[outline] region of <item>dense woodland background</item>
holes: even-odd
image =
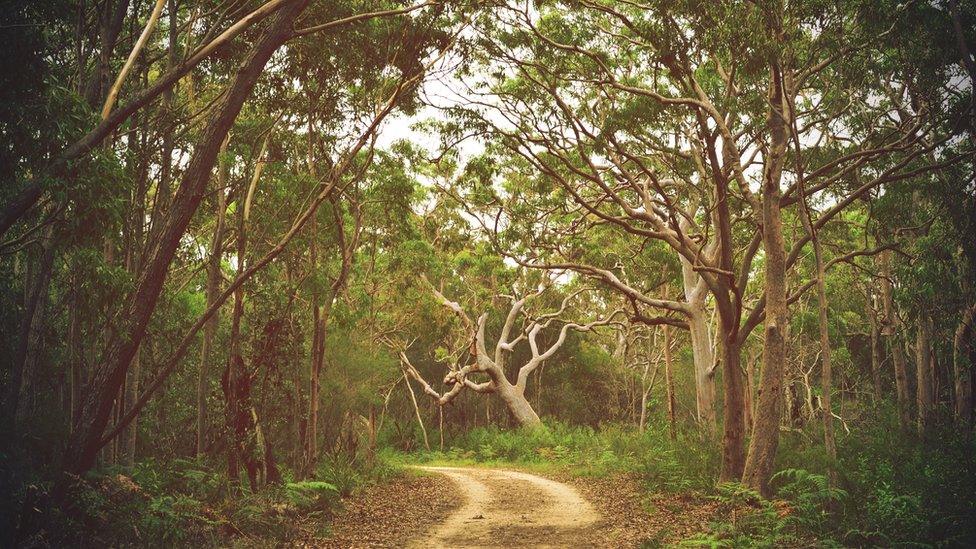
[[[0,205],[1,515],[6,545],[58,545],[66,543],[215,544],[288,541],[309,515],[325,532],[339,497],[398,473],[397,464],[420,461],[515,461],[591,474],[632,473],[643,489],[714,497],[749,520],[723,518],[687,543],[747,545],[970,546],[976,542],[976,457],[972,433],[976,298],[976,180],[974,174],[976,3],[951,0],[452,2],[260,0],[11,0],[0,9]]]

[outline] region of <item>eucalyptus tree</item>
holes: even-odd
[[[463,22],[450,7],[439,4],[390,4],[378,10],[355,3],[324,5],[292,0],[237,5],[158,3],[129,10],[127,2],[104,2],[95,11],[99,23],[90,29],[83,9],[76,44],[52,34],[48,57],[66,79],[79,75],[73,87],[84,91],[92,81],[106,82],[76,117],[38,159],[24,157],[12,176],[19,185],[5,188],[3,228],[18,232],[1,246],[14,255],[38,233],[62,245],[30,250],[32,264],[51,271],[53,284],[24,288],[30,301],[40,304],[84,274],[60,266],[61,256],[79,264],[101,246],[104,266],[126,269],[110,292],[104,289],[105,305],[93,316],[81,308],[68,309],[71,426],[62,467],[70,473],[90,470],[102,449],[122,433],[131,449],[137,415],[180,367],[202,327],[207,326],[197,382],[197,451],[203,451],[208,422],[206,411],[218,323],[210,321],[229,297],[234,296],[228,377],[231,387],[240,387],[266,364],[257,359],[246,369],[248,345],[264,345],[248,323],[248,280],[273,263],[327,201],[334,205],[324,222],[356,218],[356,189],[372,159],[374,143],[386,116],[399,109],[410,111],[417,86],[452,44]],[[161,335],[156,314],[196,280],[195,262],[207,257],[205,307],[195,323],[187,310]],[[18,323],[34,334],[23,338],[23,359],[4,373],[36,379],[41,337],[47,337],[53,326],[40,326],[35,308],[17,313]],[[259,425],[246,419],[261,409],[236,390],[228,390],[225,398],[228,409],[236,408],[237,440],[251,440]],[[309,110],[328,118],[314,126],[319,145],[298,164],[288,162],[282,142],[307,144]],[[116,46],[93,47],[89,32],[119,20],[145,31],[121,35]],[[270,215],[263,211],[266,187],[290,188],[302,197]],[[15,412],[23,383],[4,378],[4,406]],[[3,260],[4,273],[20,276],[22,261],[9,254]],[[92,51],[105,61],[90,79],[87,57]],[[120,239],[124,244],[125,262],[116,262],[112,256]],[[319,103],[296,103],[304,88]],[[101,121],[86,127],[97,107],[102,107]],[[363,45],[357,53],[340,45],[354,41]],[[76,305],[84,299],[84,289],[73,291]],[[100,287],[101,280],[87,279],[86,286]],[[199,208],[212,195],[214,207]],[[310,162],[319,168],[309,176]]]
[[[798,204],[810,202],[810,227],[820,230],[849,206],[879,187],[925,174],[956,160],[953,155],[937,159],[951,135],[936,133],[939,122],[924,109],[905,111],[889,91],[899,89],[904,75],[882,71],[890,58],[885,40],[894,30],[899,11],[877,20],[865,17],[858,6],[825,6],[802,3],[731,3],[706,10],[670,3],[637,5],[584,2],[566,4],[574,10],[511,4],[499,7],[491,21],[481,21],[480,70],[489,77],[469,89],[470,101],[453,109],[456,136],[478,133],[493,139],[496,173],[513,172],[538,188],[534,215],[519,212],[514,202],[528,197],[501,193],[484,205],[498,212],[484,218],[485,227],[528,226],[519,234],[540,235],[509,252],[523,263],[541,268],[573,269],[607,282],[638,306],[663,312],[644,315],[653,323],[678,323],[689,307],[685,302],[645,293],[629,285],[613,270],[578,261],[563,243],[569,234],[586,237],[598,226],[618,231],[638,241],[657,242],[689,265],[706,288],[716,311],[724,393],[723,480],[741,479],[766,492],[777,447],[789,305],[814,284],[810,279],[789,287],[787,277],[814,233],[792,236]],[[762,324],[764,348],[757,407],[747,457],[742,407],[744,390],[739,354],[748,336]],[[826,261],[825,268],[850,257],[878,250],[853,250]],[[901,11],[925,8],[900,6]]]

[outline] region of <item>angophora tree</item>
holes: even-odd
[[[521,298],[514,298],[491,353],[486,342],[486,329],[489,313],[482,313],[475,322],[458,302],[450,300],[430,284],[430,290],[438,302],[450,310],[462,321],[465,338],[470,343],[461,354],[469,360],[464,366],[451,368],[442,381],[451,388],[441,394],[425,380],[411,362],[404,348],[397,349],[404,373],[419,383],[425,392],[441,406],[448,404],[465,389],[484,394],[497,394],[518,426],[537,426],[542,422],[525,395],[529,376],[565,344],[570,331],[585,332],[614,323],[615,312],[605,318],[585,323],[563,323],[555,340],[547,346],[540,343],[540,333],[562,317],[569,304],[582,290],[567,295],[557,310],[530,318],[524,311],[526,304],[544,293],[549,286],[543,286],[533,293]],[[514,383],[510,382],[508,362],[518,343],[527,342],[531,357],[518,367]],[[487,378],[483,380],[472,379],[478,373]],[[387,339],[387,344],[396,347],[394,343]],[[515,329],[521,318],[521,325]]]

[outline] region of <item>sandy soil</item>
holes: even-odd
[[[523,472],[491,469],[436,467],[421,467],[425,471],[443,474],[452,480],[463,494],[464,502],[462,506],[422,537],[413,541],[410,546],[415,548],[502,547],[592,547],[605,546],[600,530],[602,516],[572,486],[552,480]]]
[[[515,470],[460,467],[416,467],[413,474],[405,474],[366,489],[346,501],[344,511],[334,518],[331,537],[323,539],[310,535],[306,547],[349,548],[375,548],[568,547],[635,548],[643,545],[662,546],[708,529],[708,523],[716,517],[717,503],[695,494],[662,494],[646,492],[637,476],[622,474],[603,478],[577,477],[567,473],[551,472],[544,477]]]

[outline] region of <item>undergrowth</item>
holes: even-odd
[[[112,468],[99,470],[73,483],[70,498],[74,506],[67,514],[44,506],[51,483],[42,481],[22,488],[18,495],[22,503],[29,492],[44,516],[21,518],[35,521],[40,527],[22,531],[16,544],[26,546],[128,546],[151,547],[193,546],[198,547],[227,546],[230,539],[235,546],[278,546],[303,542],[328,534],[330,518],[341,506],[341,498],[348,496],[367,484],[387,479],[399,469],[387,460],[379,459],[373,465],[340,456],[325,456],[312,478],[298,481],[286,468],[284,482],[251,492],[244,486],[232,490],[224,470],[201,461],[184,459],[140,461],[132,469]]]
[[[948,430],[924,443],[899,431],[893,411],[879,408],[859,419],[851,431],[838,433],[838,456],[834,462],[826,457],[817,424],[808,425],[803,432],[782,433],[776,473],[771,482],[775,495],[768,500],[738,484],[715,486],[719,465],[719,442],[692,433],[670,440],[664,424],[652,424],[643,433],[630,426],[606,425],[598,429],[547,421],[546,428],[530,430],[504,430],[496,428],[476,428],[449,441],[444,451],[419,452],[398,457],[398,461],[484,465],[514,464],[535,471],[562,470],[582,477],[626,473],[637,475],[648,492],[693,493],[718,499],[721,511],[706,531],[682,543],[691,546],[722,547],[848,546],[855,547],[976,547],[976,445],[971,439]],[[831,467],[838,473],[837,485],[829,486],[826,475]]]

